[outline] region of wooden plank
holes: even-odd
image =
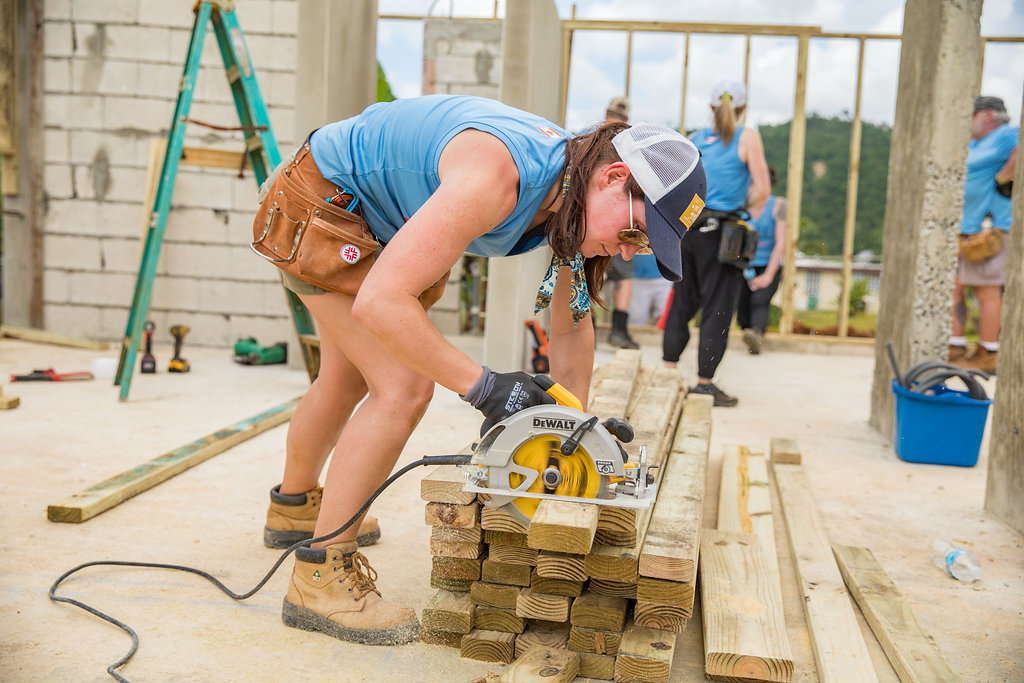
[[[422,628],[419,631],[419,638],[420,642],[427,644],[439,645],[456,648],[461,648],[461,643],[462,639],[465,634],[450,632],[432,631]]]
[[[797,575],[804,598],[803,603],[819,678],[824,683],[841,682],[878,681],[830,545],[824,527],[819,517],[808,482],[800,465],[773,465],[774,472]]]
[[[582,594],[584,582],[540,577],[534,569],[531,575],[531,580],[530,587],[534,592],[546,594],[573,597],[577,597]]]
[[[740,506],[739,495],[741,475],[739,469],[739,446],[733,445],[727,445],[723,449],[720,480],[718,509],[717,528],[724,531],[743,532],[739,510]]]
[[[15,396],[5,395],[2,394],[2,389],[0,389],[0,410],[10,410],[18,407],[20,403],[20,398]]]
[[[636,543],[636,525],[637,513],[636,509],[611,506],[601,506],[595,538],[595,542],[610,545],[621,545],[630,546]]]
[[[109,478],[69,497],[60,503],[48,506],[47,515],[49,521],[81,523],[230,448],[289,420],[301,397],[296,397],[286,402],[166,453],[136,467]]]
[[[569,620],[570,608],[573,603],[573,598],[565,596],[557,596],[538,593],[529,588],[524,588],[519,595],[516,606],[516,614],[521,617],[558,622],[563,622]]]
[[[483,562],[481,578],[484,582],[526,587],[530,585],[532,568],[528,565],[500,563],[486,558]]]
[[[677,582],[647,577],[640,577],[637,586],[635,599],[657,605],[662,605],[678,607],[687,610],[692,610],[694,599],[694,585],[690,583]]]
[[[182,150],[180,164],[184,166],[190,166],[206,168],[217,168],[233,170],[239,172],[248,166],[248,158],[245,152],[188,146],[184,146]]]
[[[420,483],[420,495],[421,499],[428,502],[447,503],[459,505],[465,505],[475,502],[477,498],[476,493],[463,491],[464,479],[461,471],[455,466],[438,465],[432,468]],[[469,452],[468,447],[459,453]]]
[[[546,499],[541,501],[531,520],[528,530],[528,544],[530,548],[568,553],[583,554],[590,552],[596,532],[600,509],[599,505]]]
[[[480,661],[502,663],[509,663],[513,662],[516,634],[475,629],[462,638],[460,650],[461,657]]]
[[[628,606],[628,602],[625,598],[599,595],[587,590],[573,602],[570,618],[571,625],[586,628],[608,631],[622,631],[625,624],[625,619]]]
[[[493,544],[502,545],[510,545],[520,547],[528,547],[527,541],[527,537],[525,533],[513,533],[490,530],[491,529],[483,529],[483,535],[484,541],[489,545]],[[486,513],[488,509],[484,508],[483,512]]]
[[[432,558],[432,575],[449,579],[466,579],[472,581],[481,580],[481,560],[438,556]]]
[[[726,446],[723,460],[719,502],[718,530],[753,533],[764,548],[769,567],[778,582],[777,550],[775,545],[774,528],[766,458],[763,453],[752,451],[744,446]]]
[[[533,548],[496,544],[490,544],[488,547],[488,558],[495,562],[511,564],[519,564],[533,567],[537,565],[538,557],[538,550]]]
[[[460,505],[432,502],[425,505],[425,521],[427,525],[461,528],[469,528],[477,526],[480,522],[479,515],[479,503]]]
[[[423,609],[421,619],[421,626],[428,631],[467,634],[471,631],[474,625],[474,613],[475,607],[471,602],[469,594],[439,590],[432,597],[427,606]]]
[[[588,584],[589,590],[597,594],[616,597],[621,597],[629,599],[637,599],[637,582],[621,582],[598,579],[590,579]]]
[[[565,624],[555,624],[548,622],[529,621],[523,633],[516,638],[515,653],[517,658],[522,656],[527,650],[538,646],[559,649],[567,649],[569,634],[569,626]]]
[[[519,634],[525,630],[525,619],[516,615],[514,609],[501,608],[485,606],[476,606],[473,619],[473,627],[484,630],[500,631]]]
[[[81,339],[69,336],[51,333],[39,329],[20,327],[8,325],[0,325],[0,337],[8,337],[32,342],[43,343],[60,346],[92,350],[105,350],[109,348],[109,343]]]
[[[621,631],[610,631],[574,626],[570,629],[569,644],[569,649],[573,651],[613,656],[617,654],[621,639]]]
[[[869,549],[860,547],[832,545],[842,577],[902,683],[921,683],[933,681],[953,682],[962,680],[948,663],[934,639],[921,624],[908,601],[901,593]]]
[[[584,581],[588,578],[585,569],[584,555],[544,551],[540,551],[536,561],[537,574],[545,578],[559,579],[573,581]]]
[[[692,607],[683,608],[649,603],[638,600],[634,606],[634,622],[639,626],[678,633],[682,633],[685,629],[688,621],[692,614]]]
[[[753,534],[705,528],[701,541],[700,571],[706,676],[715,680],[743,680],[787,683],[793,679],[794,664],[786,633],[781,590],[767,561],[764,548]]]
[[[551,648],[536,646],[531,648],[500,676],[499,683],[535,683],[539,681],[554,683],[570,683],[580,671],[580,654],[563,649]]]
[[[579,674],[586,677],[601,680],[610,680],[614,677],[615,661],[616,657],[609,655],[604,655],[588,653],[578,653],[580,660]]]
[[[479,526],[463,528],[436,526],[431,526],[431,540],[434,540],[453,543],[473,543],[480,544],[483,538],[483,531]]]
[[[615,666],[615,681],[631,681],[638,680],[653,683],[669,683],[676,640],[675,634],[630,624],[623,633]]]
[[[773,463],[780,464],[801,464],[802,458],[800,450],[796,440],[788,438],[779,437],[775,437],[771,439],[770,447],[771,459]]]
[[[480,526],[485,530],[526,535],[527,531],[527,526],[523,524],[509,513],[499,509],[482,506],[480,514]]]
[[[455,592],[461,592],[465,593],[470,591],[471,587],[475,582],[471,579],[457,578],[453,578],[441,576],[432,571],[430,578],[430,585],[432,588]]]
[[[431,556],[447,557],[469,559],[476,559],[481,557],[484,551],[484,545],[480,543],[455,542],[433,539],[429,541],[430,552]]]
[[[521,587],[489,583],[480,581],[473,583],[469,591],[472,604],[479,606],[488,606],[515,610]]]
[[[660,494],[651,514],[639,560],[639,572],[644,576],[684,582],[693,580],[696,572],[705,483],[705,474],[710,441],[712,400],[705,396],[688,395],[685,401],[676,436],[666,463],[660,487]]]

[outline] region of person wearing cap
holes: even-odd
[[[781,282],[781,270],[786,231],[786,198],[770,195],[760,205],[750,207],[750,223],[758,231],[758,246],[749,270],[744,274],[748,286],[741,288],[737,311],[737,321],[742,331],[742,337],[750,353],[756,355],[761,353],[764,335],[770,318],[770,303]],[[773,187],[777,181],[775,169],[769,167],[770,183]]]
[[[608,339],[609,344],[618,348],[638,350],[640,345],[633,340],[628,330],[630,301],[632,297],[634,271],[632,262],[624,260],[621,255],[614,255],[606,277],[612,288],[612,321]],[[609,103],[606,109],[605,122],[629,122],[629,103],[626,97],[615,97]]]
[[[731,263],[722,263],[719,258],[723,222],[736,221],[749,216],[744,208],[759,205],[768,197],[770,190],[768,168],[760,135],[756,130],[736,124],[746,107],[746,90],[742,83],[725,80],[717,83],[712,90],[711,105],[715,125],[694,132],[690,137],[701,153],[708,184],[706,207],[694,226],[683,237],[682,279],[673,286],[673,295],[666,321],[663,339],[663,360],[667,366],[675,367],[690,338],[689,321],[701,310],[701,318],[698,353],[698,382],[690,391],[714,396],[714,406],[734,407],[739,401],[718,387],[713,380],[727,348],[728,337],[741,289],[745,287],[742,269]]]
[[[552,263],[538,285],[537,310],[551,307],[550,364],[552,377],[586,404],[595,348],[590,304],[596,303],[611,256],[653,251],[663,276],[677,280],[681,273],[680,239],[703,206],[707,183],[695,145],[675,131],[656,126],[607,123],[574,138],[552,122],[493,100],[468,96],[430,95],[372,105],[358,116],[321,127],[271,177],[261,211],[289,206],[288,192],[319,197],[330,205],[340,197],[354,226],[381,248],[358,248],[359,239],[318,257],[361,264],[365,272],[344,287],[325,288],[284,272],[284,285],[297,294],[319,324],[321,360],[319,374],[290,419],[283,481],[273,492],[264,540],[308,539],[329,534],[357,515],[364,502],[384,482],[429,403],[435,383],[457,393],[493,424],[527,407],[554,401],[527,373],[484,368],[447,341],[428,319],[427,310],[440,297],[450,269],[467,253],[491,257],[512,256],[546,246],[553,251]],[[362,519],[334,538],[298,549],[282,610],[284,624],[362,643],[393,645],[413,641],[419,628],[414,610],[384,599],[375,583],[377,575],[359,549]],[[301,213],[270,220],[296,225],[306,225]],[[333,450],[322,491],[318,479]],[[489,310],[488,316],[513,315],[514,311]]]
[[[1009,119],[1003,100],[992,96],[976,97],[970,126],[962,218],[960,226],[961,241],[986,229],[995,229],[1002,247],[995,254],[979,262],[973,262],[960,254],[953,295],[952,330],[949,345],[949,361],[962,367],[979,369],[994,375],[996,369],[1002,302],[1002,290],[1005,280],[1012,210],[1010,197],[1019,137],[1018,129],[1008,125]],[[967,356],[965,329],[967,314],[965,287],[972,287],[979,306],[979,343],[973,355]]]

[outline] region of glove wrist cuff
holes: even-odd
[[[471,389],[464,395],[460,394],[460,398],[469,403],[475,408],[479,408],[484,399],[489,395],[495,383],[496,373],[486,366],[483,366],[483,372]]]

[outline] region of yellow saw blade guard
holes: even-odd
[[[580,447],[569,457],[561,453],[559,439],[549,435],[540,435],[527,440],[516,451],[512,459],[516,464],[535,471],[539,474],[549,467],[556,464],[562,475],[562,480],[553,491],[547,491],[540,476],[536,478],[531,486],[526,491],[536,493],[551,493],[558,495],[587,498],[597,498],[600,488],[601,477],[594,466],[593,460],[584,448]],[[518,511],[531,520],[541,500],[533,498],[515,498],[511,503]],[[515,490],[527,479],[524,475],[512,472],[509,476],[509,486]]]

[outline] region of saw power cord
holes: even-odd
[[[398,478],[416,467],[431,465],[455,465],[468,464],[473,456],[469,454],[426,456],[403,467],[391,475],[364,503],[357,512],[343,525],[331,533],[295,543],[284,551],[264,577],[251,590],[237,594],[208,572],[187,566],[159,563],[109,560],[83,563],[64,573],[50,587],[48,595],[51,600],[70,604],[80,608],[118,627],[127,633],[132,641],[130,649],[121,659],[107,667],[107,673],[119,682],[129,683],[127,679],[115,670],[128,663],[138,649],[139,641],[137,633],[127,624],[80,601],[55,594],[63,580],[83,569],[98,565],[140,567],[178,570],[198,575],[208,580],[229,597],[239,601],[247,599],[259,591],[276,572],[287,556],[299,548],[329,540],[341,534],[359,519],[377,497]]]

